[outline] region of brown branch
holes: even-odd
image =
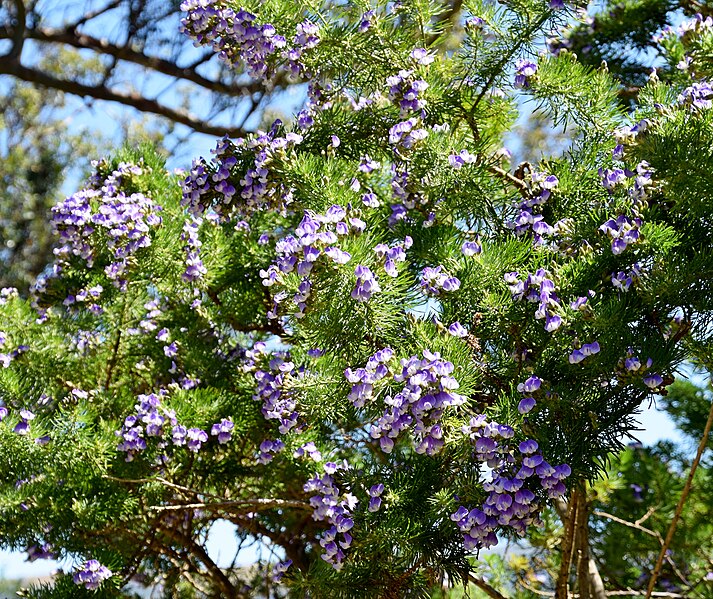
[[[524,181],[501,168],[495,165],[489,165],[485,168],[490,172],[512,184],[520,191],[524,193],[529,197],[530,193],[527,185]]]
[[[554,595],[556,599],[568,599],[569,595],[569,587],[568,589],[569,576],[574,554],[576,532],[577,512],[580,506],[579,497],[580,490],[576,487],[572,492],[566,510],[566,515],[563,519],[564,528],[561,555],[561,561]]]
[[[120,46],[101,39],[82,33],[65,29],[58,29],[37,27],[27,30],[26,37],[40,42],[64,44],[79,49],[91,50],[98,53],[141,66],[177,79],[189,81],[208,90],[232,96],[247,96],[265,89],[265,84],[261,81],[254,81],[247,84],[239,84],[229,83],[205,77],[198,73],[195,68],[178,66],[175,62],[148,55],[127,45]]]
[[[694,459],[689,474],[687,478],[672,520],[647,587],[646,599],[651,597],[657,580],[660,573],[667,550],[673,538],[677,524],[681,516],[682,511],[691,489],[693,478],[707,444],[710,432],[713,425],[713,404],[712,402],[707,421]]]
[[[21,80],[47,88],[54,89],[74,95],[119,103],[136,109],[142,112],[155,114],[184,125],[198,132],[220,137],[226,134],[231,137],[238,137],[246,134],[242,128],[214,126],[186,112],[166,106],[155,100],[146,98],[135,92],[123,93],[107,87],[86,85],[81,83],[57,78],[32,68],[25,67],[16,60],[2,59],[0,63],[0,75],[5,74],[14,76]]]
[[[596,516],[608,519],[612,521],[645,533],[658,539],[663,546],[664,540],[660,533],[651,529],[644,527],[640,525],[640,520],[633,522],[628,521],[603,511],[599,510],[594,510],[593,513]]]
[[[6,60],[16,60],[20,58],[24,44],[26,27],[26,8],[24,4],[24,0],[14,0],[16,11],[15,17],[16,23],[15,27],[11,29],[12,47],[6,56],[0,58],[0,62]]]
[[[221,592],[221,597],[228,599],[234,599],[238,596],[236,590],[227,575],[217,565],[210,557],[202,546],[197,543],[188,535],[182,535],[170,528],[165,527],[161,527],[160,532],[171,539],[175,541],[185,548],[205,566]]]
[[[486,593],[490,597],[493,599],[507,599],[507,597],[503,595],[493,587],[484,580],[473,575],[474,574],[468,574],[468,581],[475,585]]]
[[[290,508],[311,509],[307,502],[296,500],[266,499],[261,498],[254,498],[256,499],[213,502],[205,502],[186,504],[180,504],[149,506],[145,509],[156,512],[193,510],[198,509],[219,510],[237,514],[267,510],[279,508]],[[229,508],[241,508],[238,512]]]
[[[439,40],[448,27],[453,25],[462,9],[463,0],[453,0],[442,14],[438,16],[437,21],[434,26],[437,28],[441,26],[444,27],[442,31],[435,33],[429,36],[426,42],[426,46],[431,46]]]
[[[263,536],[284,549],[286,557],[292,560],[294,567],[305,572],[309,569],[309,559],[305,547],[304,535],[302,535],[303,527],[296,531],[277,532],[272,530],[257,519],[235,514],[228,520],[240,528],[252,533],[254,537],[258,538]],[[306,520],[310,522],[315,522],[312,518],[307,515]]]
[[[95,18],[118,7],[121,4],[122,0],[114,0],[105,6],[94,11],[86,13],[79,19],[66,27],[67,31],[75,30],[82,25]]]
[[[605,593],[605,597],[640,597],[644,595],[644,590],[635,590],[630,588],[625,590],[609,591]],[[551,598],[555,597],[555,593],[548,591],[543,591],[535,588],[529,585],[522,580],[517,582],[528,591],[537,595]],[[670,592],[654,592],[651,597],[657,597],[673,599],[686,599],[686,596],[682,594]],[[576,593],[569,595],[568,599],[581,599],[579,594]]]
[[[579,505],[577,509],[576,532],[577,576],[580,597],[583,599],[590,599],[590,590],[589,565],[590,560],[588,526],[589,508],[586,496],[586,487],[584,483],[578,497]]]

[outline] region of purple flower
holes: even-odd
[[[463,243],[461,250],[465,256],[473,256],[482,253],[482,247],[480,243],[476,241],[467,241]]]
[[[90,559],[73,575],[73,580],[76,585],[84,585],[87,590],[96,590],[101,585],[103,581],[111,577],[113,573],[105,566],[104,566],[94,559]]]
[[[516,62],[515,88],[525,89],[530,87],[531,78],[534,76],[537,71],[537,64],[531,60],[527,59],[521,59]]]
[[[355,274],[357,278],[356,285],[351,294],[351,297],[357,301],[364,302],[368,301],[374,293],[381,291],[380,286],[376,278],[370,269],[363,265],[358,265],[355,269]]]
[[[526,454],[531,454],[536,452],[538,448],[538,443],[534,440],[530,439],[522,442],[519,445],[519,449],[521,453]]]
[[[413,60],[418,64],[423,65],[428,65],[434,61],[434,57],[431,53],[430,55],[427,50],[423,48],[417,48],[412,51],[410,55]]]
[[[540,389],[542,383],[542,379],[532,374],[524,383],[519,384],[517,388],[519,392],[526,393],[531,393]]]
[[[202,444],[208,441],[208,436],[206,432],[201,429],[197,428],[189,428],[186,435],[187,441],[187,446],[189,450],[193,452],[197,452],[201,448]]]
[[[448,331],[452,336],[463,338],[468,336],[468,331],[457,321],[449,326]]]
[[[535,407],[536,403],[535,399],[532,397],[526,397],[521,400],[518,405],[518,412],[523,415],[528,413]]]
[[[234,427],[234,424],[231,420],[223,418],[220,422],[212,425],[211,431],[211,435],[215,436],[217,435],[219,443],[222,444],[227,443],[231,438],[231,432]]]
[[[713,88],[709,82],[702,81],[694,83],[685,89],[678,97],[679,104],[693,108],[691,109],[705,110],[713,107]]]
[[[660,374],[656,373],[651,373],[643,378],[644,384],[651,389],[657,389],[663,385],[663,378]]]

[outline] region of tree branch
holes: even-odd
[[[474,574],[469,574],[468,578],[469,582],[470,582],[485,592],[487,595],[493,599],[507,599],[507,597],[503,595],[499,592],[493,587],[484,580],[473,575]]]
[[[221,591],[221,596],[227,599],[233,599],[237,597],[236,590],[228,577],[217,565],[210,557],[202,546],[197,543],[188,535],[181,535],[171,528],[161,527],[161,532],[184,547],[202,563],[203,563],[213,579]]]
[[[0,75],[5,74],[14,76],[21,80],[47,88],[59,90],[74,95],[119,103],[136,109],[142,112],[155,114],[184,125],[198,132],[220,137],[226,134],[231,137],[239,137],[246,134],[242,128],[214,126],[190,114],[164,105],[155,100],[146,98],[134,92],[122,93],[103,86],[93,86],[57,78],[32,68],[24,67],[18,60],[0,60]]]
[[[295,500],[288,500],[256,498],[256,499],[201,503],[183,504],[149,506],[145,509],[156,512],[173,511],[180,511],[200,509],[215,510],[224,510],[230,513],[236,513],[240,514],[250,512],[254,512],[279,508],[291,508],[310,509],[309,504],[303,501]],[[238,507],[243,508],[237,512],[229,508]]]
[[[6,57],[2,57],[2,60],[16,60],[20,58],[24,44],[26,27],[26,9],[24,4],[24,0],[14,0],[14,4],[16,8],[16,13],[15,15],[16,23],[15,27],[11,29],[12,46]]]
[[[238,85],[204,77],[191,67],[180,67],[173,61],[147,55],[127,45],[120,46],[98,38],[82,33],[65,29],[57,29],[37,27],[25,31],[25,37],[42,42],[64,44],[79,49],[91,50],[102,55],[108,56],[144,67],[177,79],[189,81],[208,90],[232,96],[247,96],[265,89],[264,83],[260,81],[254,81],[247,84]],[[0,39],[4,34],[0,29]]]
[[[95,18],[118,7],[121,3],[122,0],[114,0],[107,5],[92,12],[88,12],[76,21],[66,27],[67,31],[75,30],[82,25]]]
[[[657,580],[660,573],[667,550],[673,538],[677,524],[681,516],[682,511],[691,489],[693,478],[707,444],[710,432],[713,425],[713,404],[712,402],[707,421],[694,459],[683,489],[672,520],[647,587],[646,599],[651,597]]]
[[[560,514],[563,520],[564,528],[563,538],[561,552],[561,562],[555,589],[555,599],[568,599],[569,595],[569,573],[571,568],[574,552],[576,532],[577,512],[580,506],[579,498],[580,488],[576,488],[572,491],[568,505],[561,499],[565,514],[564,517]],[[563,508],[560,505],[558,511]]]

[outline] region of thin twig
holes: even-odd
[[[186,504],[179,504],[148,506],[147,509],[154,512],[177,511],[181,511],[201,509],[219,509],[229,511],[234,511],[228,508],[242,508],[240,513],[253,512],[272,509],[285,508],[291,508],[310,509],[309,504],[303,501],[274,499],[256,498],[257,499],[214,502],[205,502]]]
[[[124,93],[104,86],[97,86],[87,85],[74,81],[58,78],[33,68],[26,67],[17,60],[4,57],[0,62],[0,75],[5,74],[14,76],[19,79],[45,88],[57,90],[78,96],[119,103],[147,113],[156,114],[176,123],[184,125],[197,132],[220,137],[227,135],[231,137],[238,137],[246,135],[242,128],[218,126],[213,125],[180,109],[175,109],[160,103],[156,100],[147,98],[135,92]]]
[[[632,522],[628,521],[603,511],[599,510],[594,510],[593,515],[611,520],[612,521],[645,533],[658,539],[663,546],[664,540],[659,532],[642,526],[638,522],[640,521]]]
[[[648,599],[653,596],[653,590],[661,570],[668,547],[672,540],[685,503],[690,492],[694,475],[708,442],[710,432],[713,425],[713,404],[712,402],[708,417],[697,452],[692,464],[672,520],[647,587],[646,599]]]
[[[469,573],[468,580],[486,593],[486,594],[493,599],[509,599],[504,595],[502,594],[484,580],[473,575]]]

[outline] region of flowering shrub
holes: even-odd
[[[166,571],[218,596],[238,597],[242,583],[222,571],[202,547],[205,532],[216,520],[230,520],[241,536],[266,538],[281,557],[265,579],[317,597],[339,587],[347,595],[368,587],[381,596],[403,596],[426,589],[436,580],[467,581],[479,550],[542,525],[542,511],[593,475],[635,424],[633,416],[642,401],[665,389],[683,359],[704,359],[710,338],[710,196],[706,177],[696,178],[669,154],[688,131],[685,153],[709,152],[712,120],[710,84],[691,80],[670,84],[651,80],[632,114],[624,116],[610,75],[585,68],[569,53],[537,57],[531,52],[568,8],[560,2],[465,9],[465,30],[436,4],[378,3],[363,13],[355,2],[309,9],[296,3],[263,2],[255,12],[223,0],[185,0],[181,31],[247,78],[305,84],[306,102],[299,114],[239,139],[219,139],[212,160],[200,159],[176,176],[146,147],[97,162],[85,188],[55,206],[51,223],[58,238],[54,268],[38,279],[28,302],[12,289],[0,294],[0,450],[4,452],[3,540],[60,554],[92,556],[72,577],[87,590],[117,588],[139,572],[143,581],[159,580]],[[522,96],[537,100],[553,118],[571,119],[578,128],[569,151],[511,169],[504,147]]]

